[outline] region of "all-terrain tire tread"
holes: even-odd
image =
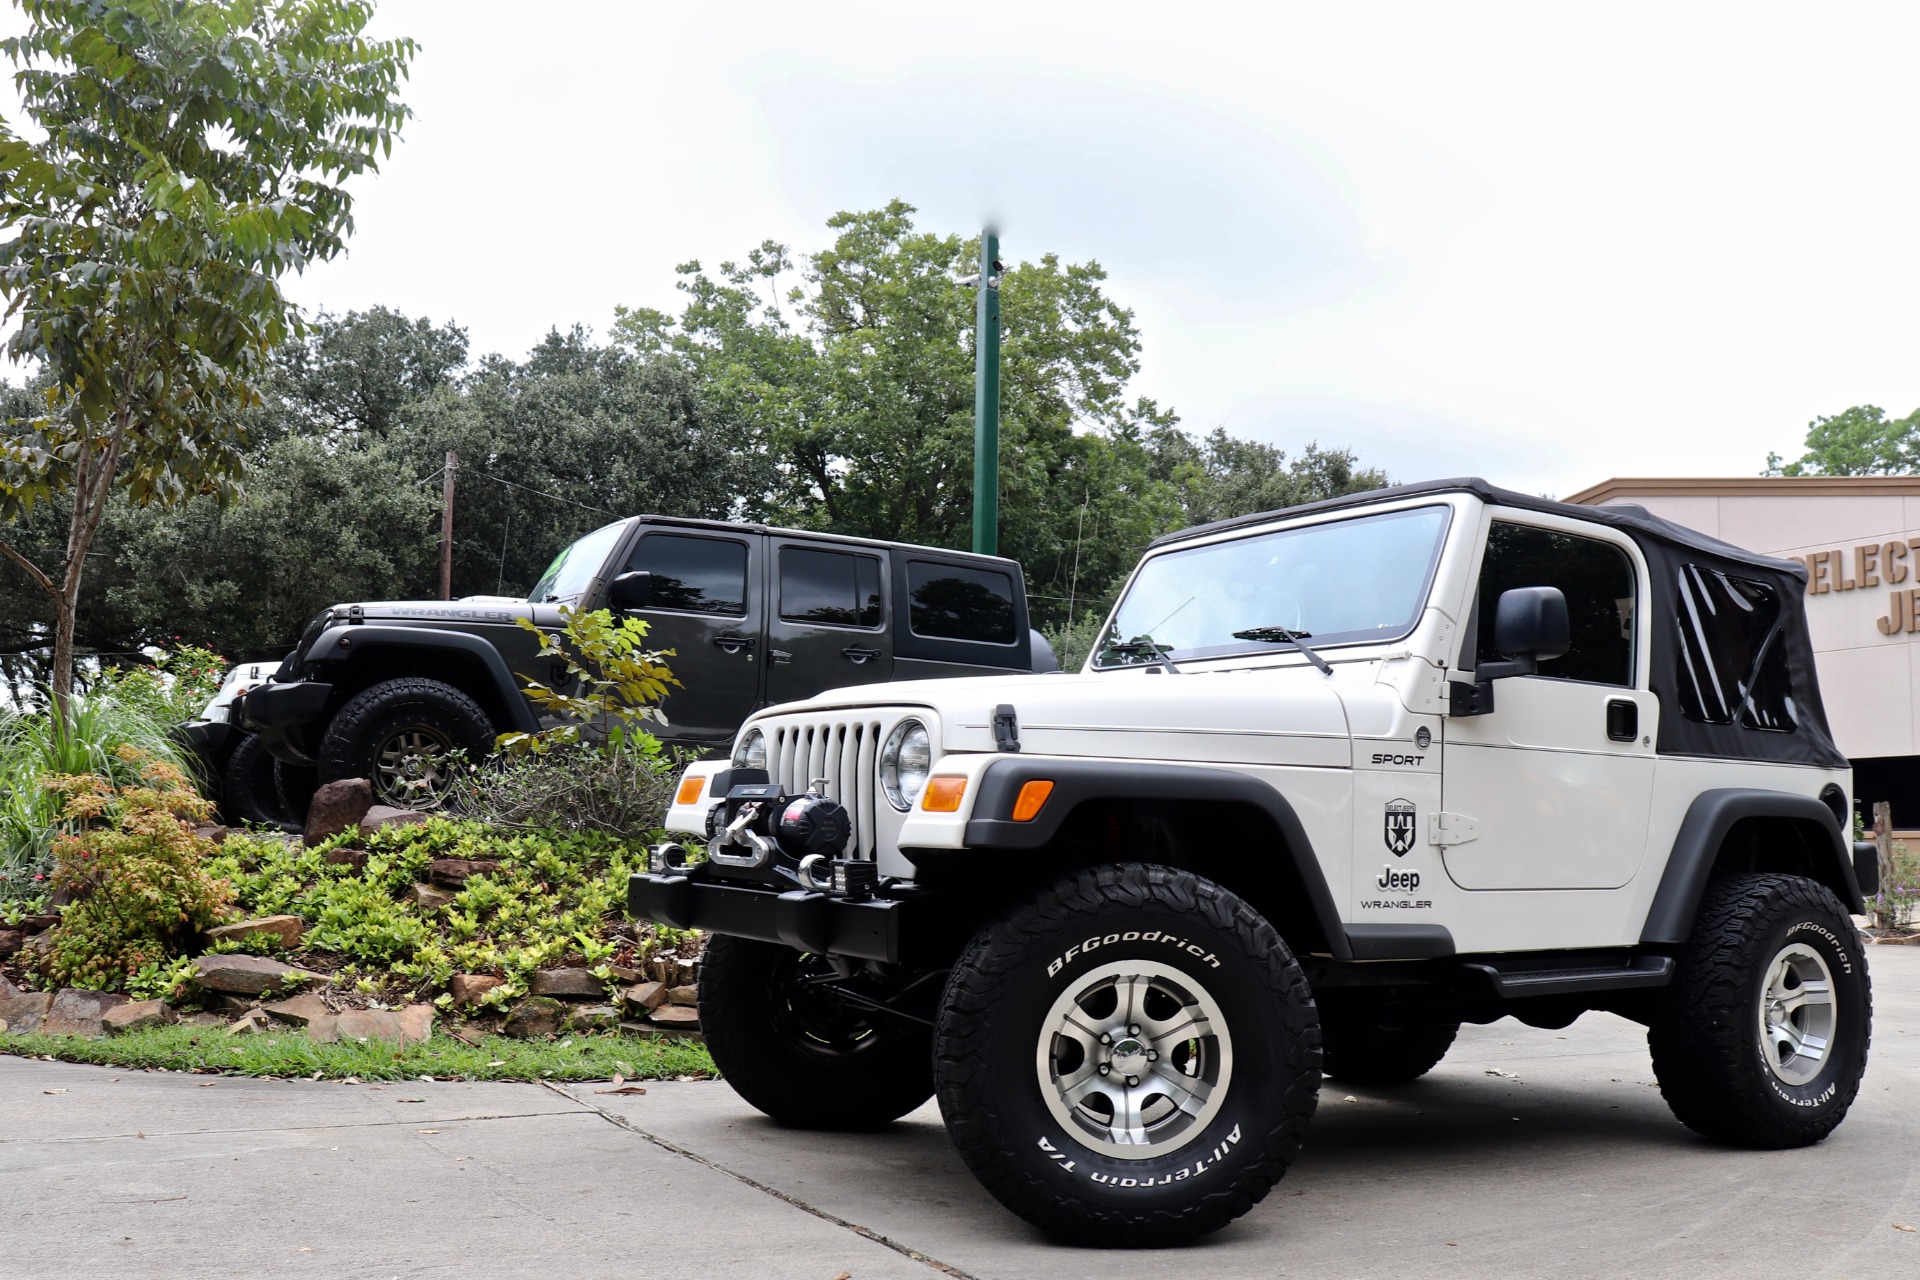
[[[1089,868],[1062,879],[978,935],[951,972],[935,1032],[935,1070],[943,1116],[960,1156],[985,1187],[1010,1209],[1057,1239],[1088,1245],[1123,1246],[1170,1244],[1211,1232],[1249,1211],[1280,1179],[1302,1148],[1305,1129],[1317,1106],[1321,1056],[1320,1033],[1312,993],[1303,972],[1271,925],[1238,897],[1191,874],[1156,865],[1122,863]],[[1181,1208],[1131,1215],[1068,1202],[1031,1174],[992,1137],[997,1117],[990,1090],[978,1086],[977,1076],[986,1069],[985,1040],[999,1000],[1000,978],[1028,956],[1031,939],[1106,908],[1139,908],[1151,905],[1199,917],[1236,940],[1245,954],[1257,961],[1274,1000],[1273,1017],[1287,1019],[1287,1068],[1275,1121],[1267,1133],[1253,1136],[1257,1158],[1242,1167],[1231,1184]]]
[[[478,702],[454,685],[424,677],[400,677],[373,684],[350,697],[328,724],[318,755],[318,776],[321,783],[362,775],[364,767],[358,757],[363,737],[373,724],[410,698],[430,699],[443,703],[448,713],[468,720],[469,737],[473,745],[490,750],[495,734],[491,718]]]
[[[1851,941],[1856,930],[1832,891],[1812,879],[1786,874],[1748,874],[1715,879],[1704,894],[1690,938],[1647,1034],[1654,1070],[1663,1095],[1676,1118],[1699,1134],[1714,1140],[1757,1149],[1781,1149],[1810,1145],[1826,1137],[1843,1119],[1858,1089],[1858,1075],[1840,1080],[1835,1105],[1788,1116],[1773,1104],[1760,1073],[1750,1069],[1753,1046],[1748,992],[1757,963],[1767,962],[1752,951],[1783,913],[1798,910],[1824,918],[1837,935]],[[1858,1029],[1862,1063],[1871,1026],[1871,991],[1863,960],[1855,949],[1867,1015]]]

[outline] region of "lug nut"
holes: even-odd
[[[1128,1034],[1131,1036],[1139,1036],[1141,1029],[1137,1024],[1128,1026]]]
[[[1099,1038],[1099,1042],[1103,1045],[1112,1045],[1112,1035],[1103,1032]]]
[[[1101,1075],[1108,1075],[1111,1071],[1111,1066],[1108,1064],[1101,1064],[1098,1069]]]
[[[1156,1050],[1149,1050],[1146,1056],[1149,1061],[1157,1061],[1159,1056]]]
[[[1139,1085],[1139,1077],[1132,1075],[1126,1077],[1128,1086],[1133,1087]]]

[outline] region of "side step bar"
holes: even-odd
[[[1485,974],[1496,994],[1508,999],[1566,995],[1608,990],[1661,987],[1670,983],[1675,967],[1671,956],[1643,955],[1631,958],[1625,965],[1575,967],[1554,969],[1522,969],[1510,963],[1505,966],[1494,963],[1466,963],[1463,968]]]

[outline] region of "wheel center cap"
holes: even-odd
[[[1147,1065],[1147,1045],[1138,1039],[1128,1036],[1116,1041],[1111,1048],[1110,1064],[1116,1072],[1138,1075]]]

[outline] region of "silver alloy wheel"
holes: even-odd
[[[1076,1140],[1091,1149],[1121,1159],[1145,1160],[1172,1153],[1202,1133],[1223,1105],[1232,1072],[1231,1037],[1218,1003],[1192,976],[1162,963],[1127,959],[1105,965],[1086,974],[1056,1000],[1041,1026],[1036,1057],[1039,1088],[1050,1113]]]
[[[1833,978],[1824,957],[1808,945],[1795,942],[1781,949],[1768,966],[1759,998],[1758,1020],[1763,1052],[1769,1068],[1780,1081],[1793,1086],[1807,1085],[1820,1073],[1832,1051],[1837,1019]]]
[[[375,753],[374,788],[380,800],[415,809],[433,809],[441,805],[451,784],[452,776],[448,755],[453,745],[451,738],[437,730],[414,724],[398,729],[388,735]]]

